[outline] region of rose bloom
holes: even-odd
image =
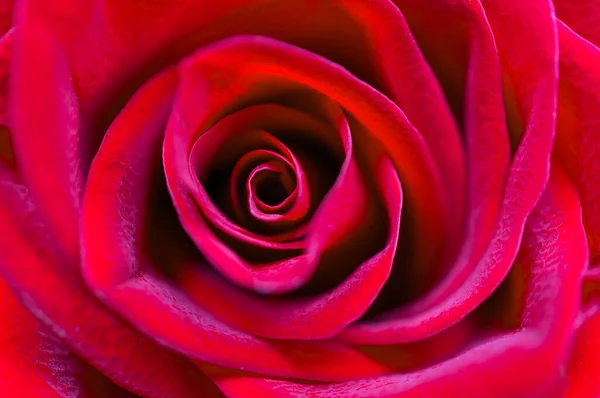
[[[5,397],[412,397],[584,398],[600,396],[600,119],[600,2],[593,0],[21,0],[1,0],[0,53],[0,277],[0,390]]]

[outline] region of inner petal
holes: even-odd
[[[330,116],[320,116],[286,107],[266,104],[246,107],[225,117],[208,128],[195,129],[197,138],[192,138],[193,145],[189,155],[189,171],[196,178],[192,182],[191,197],[209,225],[226,245],[251,262],[264,264],[279,260],[290,254],[281,251],[299,250],[302,246],[297,240],[305,233],[305,225],[299,223],[312,204],[316,205],[321,201],[334,182],[339,169],[343,153],[334,122]],[[288,160],[292,164],[299,181],[299,194],[302,199],[295,211],[267,222],[260,222],[235,201],[240,195],[230,193],[229,185],[222,182],[231,179],[237,160],[252,152],[261,150],[268,151]],[[304,183],[303,170],[319,170],[311,173],[313,177]]]
[[[224,236],[216,234],[210,226],[219,214],[208,214],[215,206],[206,200],[207,195],[200,181],[202,176],[195,180],[193,169],[186,170],[179,161],[186,158],[185,153],[174,153],[180,141],[194,140],[194,135],[207,127],[202,123],[198,124],[190,120],[179,123],[187,104],[207,103],[207,101],[188,98],[197,90],[190,90],[198,86],[187,82],[190,88],[179,100],[167,129],[164,154],[167,179],[183,227],[209,262],[225,277],[243,287],[263,293],[282,293],[289,292],[305,285],[317,269],[325,253],[345,242],[350,234],[366,221],[367,213],[367,187],[353,155],[351,134],[344,112],[338,107],[329,107],[326,112],[327,122],[322,121],[319,117],[282,106],[268,104],[249,106],[222,119],[210,130],[237,131],[251,127],[265,131],[277,131],[281,138],[285,137],[291,142],[312,136],[318,138],[329,147],[342,146],[344,158],[339,174],[325,196],[303,232],[306,237],[300,241],[287,241],[287,245],[295,244],[302,248],[301,252],[289,257],[270,260],[252,261],[238,250],[242,239],[236,245]],[[192,163],[205,161],[206,156],[199,156],[196,160],[192,153],[188,157]],[[318,179],[327,172],[326,168],[319,168],[319,173],[314,173]],[[198,203],[205,201],[200,209],[189,201],[194,200]],[[374,246],[370,243],[360,246],[370,250]],[[355,265],[361,261],[362,257],[349,262]],[[243,238],[239,227],[235,226],[237,235]],[[199,126],[186,131],[182,126]],[[324,160],[335,159],[335,152]],[[201,137],[192,147],[198,147]],[[177,185],[187,192],[177,191]],[[273,255],[268,250],[263,255]],[[312,127],[298,130],[302,126]],[[249,254],[247,246],[244,254]]]
[[[277,296],[264,297],[239,289],[216,275],[206,264],[187,255],[177,271],[177,284],[196,302],[226,324],[255,336],[277,339],[311,339],[331,337],[363,314],[374,300],[390,273],[397,248],[402,208],[402,194],[400,181],[389,159],[380,153],[373,153],[367,161],[360,163],[374,176],[373,193],[381,194],[383,209],[378,208],[379,202],[371,195],[368,206],[369,220],[358,227],[353,239],[348,239],[343,244],[343,256],[335,256],[330,249],[319,269],[334,266],[336,271],[340,271],[344,261],[349,262],[352,257],[359,257],[353,251],[367,236],[383,232],[383,247],[356,267],[341,283],[323,292],[316,294]],[[220,300],[213,300],[217,294]],[[380,231],[378,227],[388,228]]]
[[[287,228],[298,226],[298,222],[303,220],[307,214],[311,204],[310,191],[306,177],[302,166],[292,151],[285,147],[282,154],[269,150],[260,149],[249,152],[239,159],[232,171],[230,182],[230,194],[237,219],[241,221],[250,229],[267,233],[275,231],[280,232],[280,227]]]
[[[125,341],[128,346],[141,347],[148,356],[130,355],[123,364],[141,363],[148,358],[157,358],[165,368],[161,372],[172,382],[165,387],[177,396],[190,396],[189,391],[210,391],[202,372],[197,374],[187,358],[230,368],[237,367],[265,375],[313,380],[338,381],[378,375],[387,372],[386,368],[354,348],[332,342],[325,342],[315,345],[311,342],[265,340],[228,326],[188,299],[180,287],[172,284],[169,277],[180,265],[180,258],[174,254],[186,238],[173,213],[174,209],[160,173],[160,146],[163,142],[163,122],[172,102],[166,91],[178,77],[175,72],[152,81],[115,123],[94,163],[85,195],[82,218],[82,237],[86,248],[81,261],[82,271],[88,285],[79,287],[75,291],[95,292],[99,298],[137,330],[142,330],[159,343],[153,345],[128,329],[118,330],[119,323],[105,321],[102,312],[94,308],[84,313],[94,317],[102,325],[86,336],[95,336],[82,352],[94,365],[104,369],[98,361],[98,351],[86,351],[103,333],[98,334],[99,329],[120,333],[119,341]],[[75,326],[62,322],[68,335],[75,335],[85,324]],[[141,395],[147,396],[161,383],[152,381],[150,387],[140,390]],[[58,281],[65,281],[63,273],[58,275],[46,273]],[[80,295],[69,302],[81,303],[81,299],[93,300]],[[352,312],[359,311],[355,305],[341,306]],[[151,367],[138,380],[157,370]],[[363,289],[364,278],[358,278],[358,288]],[[369,295],[352,295],[361,300],[367,300]],[[101,339],[105,348],[112,346],[108,340]],[[386,276],[384,271],[374,277]],[[33,289],[40,294],[45,289]],[[401,206],[393,205],[398,213]],[[160,351],[165,345],[170,349]],[[176,358],[186,358],[183,363]]]
[[[253,200],[252,202],[257,208],[266,209],[267,213],[271,209],[278,209],[284,202],[290,198],[294,190],[294,183],[292,178],[286,168],[281,168],[279,164],[274,162],[259,166],[252,171],[248,181],[250,186],[249,195]]]
[[[294,250],[299,248],[298,244],[285,243],[294,238],[294,234],[270,235],[267,228],[256,228],[258,224],[249,219],[251,215],[246,205],[240,202],[240,192],[245,184],[244,179],[253,168],[270,159],[276,158],[283,162],[292,156],[289,150],[274,136],[264,130],[232,128],[225,119],[223,123],[219,123],[199,137],[192,149],[189,161],[190,170],[198,178],[193,182],[194,188],[191,192],[199,209],[205,216],[211,227],[225,235],[253,246],[274,250]],[[228,185],[222,183],[228,179],[232,182]],[[236,182],[242,180],[241,189]],[[239,159],[236,165],[235,159]]]
[[[456,258],[451,271],[438,285],[421,298],[407,306],[391,312],[376,321],[353,325],[344,331],[340,337],[347,342],[355,344],[376,341],[380,344],[400,343],[419,340],[435,334],[462,319],[494,292],[506,276],[512,265],[521,241],[526,220],[537,202],[545,185],[550,168],[549,158],[554,134],[557,84],[556,51],[554,24],[545,4],[539,12],[530,14],[539,16],[532,25],[540,34],[534,36],[523,34],[527,40],[515,44],[512,36],[497,27],[514,24],[516,20],[529,21],[529,14],[514,6],[508,12],[493,2],[486,2],[485,11],[478,6],[472,10],[481,18],[486,17],[492,29],[500,60],[519,59],[519,65],[526,65],[528,73],[506,61],[507,75],[517,94],[518,109],[525,126],[521,140],[511,162],[503,189],[503,195],[491,237],[480,258],[473,258],[468,251]],[[472,113],[470,119],[474,128],[485,119]],[[492,98],[479,95],[478,104],[486,103],[493,104]],[[484,69],[477,67],[471,71],[475,79]],[[523,33],[529,28],[515,23]],[[495,119],[486,113],[486,124]],[[484,190],[479,198],[489,201],[483,194],[490,194]],[[530,52],[530,48],[545,49],[534,53]],[[477,210],[490,208],[489,203]],[[492,137],[488,128],[487,140]],[[479,35],[479,40],[484,40],[483,35]],[[489,104],[482,109],[489,110]]]

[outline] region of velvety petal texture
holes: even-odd
[[[599,201],[600,189],[597,172],[600,165],[598,132],[600,128],[600,118],[597,111],[600,106],[600,75],[597,65],[600,60],[600,50],[598,46],[598,32],[591,27],[592,21],[600,15],[600,7],[592,2],[580,2],[559,1],[556,5],[559,19],[558,34],[561,52],[560,63],[560,89],[557,129],[556,153],[568,170],[579,191],[583,216],[582,221],[585,229],[589,252],[589,265],[583,275],[582,305],[578,317],[573,353],[568,366],[568,387],[565,397],[592,397],[600,394],[600,383],[594,376],[598,367],[596,354],[600,346],[596,338],[598,327],[598,301],[600,297],[600,275],[598,266],[600,257],[600,214]],[[578,9],[582,12],[580,18],[575,18],[575,13]]]
[[[596,397],[600,392],[598,377],[600,286],[600,151],[599,5],[593,0],[391,0],[224,0],[216,3],[205,0],[20,0],[0,3],[0,109],[0,306],[5,311],[0,326],[0,387],[11,396],[76,397],[466,397],[529,398]]]
[[[22,397],[64,397],[68,396],[101,397],[111,396],[125,398],[133,395],[117,387],[94,369],[71,352],[64,344],[59,337],[55,335],[42,323],[24,309],[6,285],[0,281],[0,298],[2,313],[0,324],[0,368],[2,375],[0,386],[3,392]]]

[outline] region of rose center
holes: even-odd
[[[269,206],[276,206],[282,203],[293,191],[293,185],[284,180],[288,177],[279,171],[269,170],[263,170],[256,174],[252,183],[254,190],[255,198]]]

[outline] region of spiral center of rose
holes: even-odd
[[[293,190],[293,183],[289,175],[285,171],[269,169],[266,165],[264,168],[256,168],[251,177],[250,183],[257,201],[265,207],[277,207],[283,203],[291,194]]]

